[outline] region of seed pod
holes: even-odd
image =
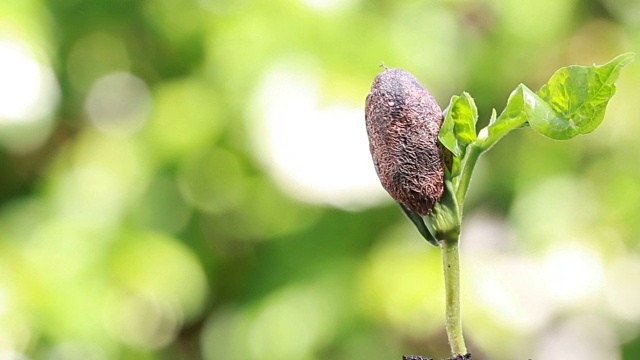
[[[365,116],[371,152],[377,174],[385,190],[398,202],[409,210],[421,215],[429,215],[434,205],[442,196],[444,188],[444,172],[438,135],[443,119],[442,111],[435,100],[414,76],[401,69],[387,68],[374,79],[374,81],[366,101]]]

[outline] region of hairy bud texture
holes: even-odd
[[[394,199],[411,211],[421,215],[429,215],[434,205],[442,196],[444,188],[444,172],[441,151],[438,141],[438,135],[443,119],[442,111],[434,99],[415,77],[402,69],[387,68],[375,78],[366,101],[365,116],[371,152],[375,168],[383,187]]]

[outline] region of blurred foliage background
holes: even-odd
[[[364,125],[364,100],[381,62],[413,72],[445,107],[450,96],[468,90],[475,98],[485,123],[493,107],[501,111],[511,90],[521,81],[536,90],[562,65],[602,63],[625,51],[640,52],[640,1],[630,0],[441,0],[421,1],[309,0],[1,0],[0,5],[0,359],[244,359],[400,359],[402,354],[447,356],[440,254],[426,243],[381,188],[371,165]],[[578,359],[608,360],[640,358],[640,141],[640,66],[634,64],[623,73],[603,125],[593,133],[567,142],[549,141],[525,129],[512,133],[481,159],[467,205],[462,243],[463,309],[467,342],[477,359]]]

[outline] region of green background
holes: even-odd
[[[640,52],[640,2],[631,0],[443,1],[287,0],[4,0],[0,2],[0,359],[293,359],[400,359],[403,353],[447,357],[440,253],[425,242],[375,180],[365,138],[364,101],[381,62],[413,73],[445,107],[451,95],[469,91],[478,105],[481,125],[485,125],[494,107],[500,113],[510,92],[521,82],[537,91],[559,66],[602,63],[625,51]],[[480,160],[466,205],[462,239],[463,318],[468,346],[477,359],[640,359],[640,141],[640,66],[633,64],[623,71],[604,121],[595,132],[566,142],[548,140],[527,129],[512,132]]]

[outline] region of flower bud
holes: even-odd
[[[429,215],[434,205],[442,196],[444,188],[444,172],[438,135],[443,119],[442,111],[435,100],[414,76],[401,69],[387,68],[374,79],[374,81],[366,101],[365,118],[371,153],[376,171],[383,187],[395,200],[411,211],[421,215]]]

